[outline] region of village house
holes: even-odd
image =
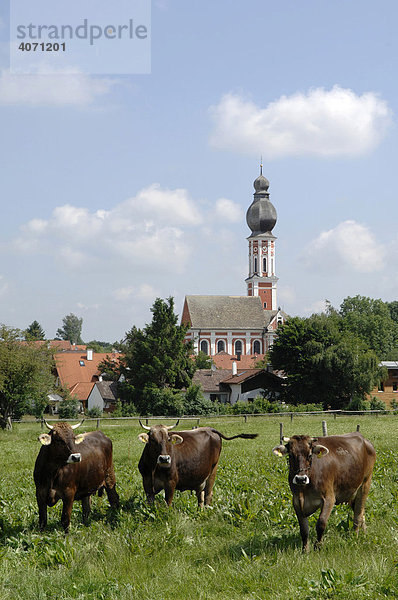
[[[69,390],[72,397],[75,397],[80,404],[82,410],[86,411],[93,406],[100,406],[99,396],[104,393],[102,410],[113,410],[109,386],[96,387],[96,391],[93,394],[93,389],[97,383],[101,383],[103,379],[99,364],[107,358],[111,360],[118,361],[120,356],[118,352],[108,353],[94,353],[93,349],[88,349],[84,352],[74,350],[70,351],[56,352],[54,356],[57,380],[55,384]],[[91,396],[90,405],[88,401]],[[110,382],[102,382],[107,384]]]

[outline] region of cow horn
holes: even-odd
[[[53,426],[49,425],[45,419],[43,419],[46,426],[49,430],[52,430],[53,428]]]
[[[139,422],[142,428],[146,430],[150,430],[151,428],[149,426],[143,425],[140,419],[139,418]]]
[[[79,428],[77,427],[81,426],[85,419],[83,418],[81,422],[77,424],[71,426],[71,427],[73,430]]]
[[[167,429],[170,430],[177,426],[179,423],[179,418],[175,424],[171,426],[167,426]]]

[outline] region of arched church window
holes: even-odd
[[[242,342],[239,340],[238,339],[235,343],[235,353],[236,355],[241,354],[243,349]]]
[[[206,340],[202,340],[200,344],[200,349],[202,353],[208,354],[208,342]]]
[[[225,342],[223,340],[219,340],[217,343],[217,351],[218,353],[226,351],[225,350]]]
[[[261,349],[260,346],[260,342],[257,340],[255,340],[253,344],[253,353],[256,354],[260,354]]]
[[[254,260],[254,273],[257,273],[258,268],[257,257],[255,257]]]
[[[266,273],[267,271],[267,258],[265,257],[263,257],[263,272]]]

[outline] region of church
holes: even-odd
[[[272,234],[277,221],[276,210],[269,198],[269,182],[263,174],[261,164],[260,174],[254,181],[254,198],[247,211],[246,220],[251,232],[248,238],[248,277],[246,278],[247,296],[195,295],[186,295],[184,304],[181,322],[190,326],[185,339],[193,341],[195,354],[201,351],[210,356],[217,367],[225,369],[232,360],[242,361],[246,368],[254,365],[253,361],[262,357],[272,345],[278,326],[284,322],[286,315],[277,305],[276,246],[276,237]]]

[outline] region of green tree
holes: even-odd
[[[345,408],[353,397],[364,398],[372,389],[380,373],[376,354],[366,346],[363,340],[349,331],[341,330],[341,317],[335,313],[330,314],[313,315],[307,319],[296,317],[289,319],[278,331],[278,335],[270,351],[270,359],[274,368],[284,371],[287,377],[284,394],[284,398],[288,403],[303,404],[314,402],[322,402],[324,408]]]
[[[193,345],[184,341],[188,325],[177,325],[178,318],[174,312],[174,301],[171,297],[166,300],[156,299],[151,309],[153,321],[142,330],[134,327],[126,334],[125,355],[125,383],[121,386],[123,399],[134,403],[138,410],[144,414],[151,411],[152,406],[161,404],[159,395],[155,393],[155,389],[163,390],[167,388],[178,390],[189,386],[195,371],[195,364],[191,357]],[[168,395],[164,400],[166,404],[172,401]]]
[[[213,363],[212,358],[202,351],[199,351],[197,355],[194,356],[194,361],[196,369],[210,369]]]
[[[38,347],[32,344],[21,344],[21,338],[22,334],[19,330],[10,328],[3,325],[0,328],[0,427],[5,428],[9,419],[19,418],[26,412],[34,412],[34,414],[42,414],[48,402],[47,394],[52,391],[54,384],[54,378],[52,374],[53,360],[52,352],[43,346]]]
[[[81,344],[83,343],[81,335],[83,320],[82,318],[79,318],[75,315],[71,313],[63,318],[63,327],[57,330],[57,336],[64,340],[67,340],[74,344]]]
[[[391,317],[395,323],[398,323],[398,301],[394,301],[387,303],[388,308],[390,312]]]
[[[108,342],[93,340],[87,343],[87,348],[92,350],[97,353],[110,353],[114,349],[115,345],[109,342]]]
[[[380,360],[395,359],[397,355],[398,343],[398,322],[392,318],[392,314],[395,314],[395,307],[390,306],[381,300],[357,295],[354,297],[348,297],[344,299],[340,307],[339,313],[342,318],[342,329],[352,333],[360,337],[370,348],[374,350]]]
[[[45,340],[45,333],[43,329],[36,319],[34,320],[25,331],[25,340],[31,341],[44,340]]]

